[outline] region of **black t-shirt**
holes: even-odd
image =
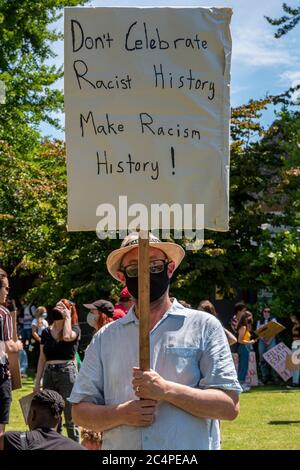
[[[52,429],[46,428],[38,428],[34,430],[25,432],[8,431],[4,435],[4,450],[87,450],[83,446],[68,438],[63,436]]]
[[[79,343],[81,331],[79,325],[73,325],[72,330],[77,334],[77,338],[73,341],[56,341],[51,334],[50,327],[43,330],[41,338],[41,344],[44,345],[44,353],[46,357],[47,361],[54,360],[73,360],[77,351]]]

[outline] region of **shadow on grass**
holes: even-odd
[[[286,389],[286,385],[281,385],[275,386],[269,385],[271,386],[256,387],[252,387],[251,390],[252,391],[256,393],[261,393],[265,392],[272,393],[295,393],[300,391],[300,390],[290,390]]]
[[[271,421],[267,424],[272,425],[283,425],[296,424],[300,424],[300,421]]]

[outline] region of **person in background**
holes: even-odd
[[[274,336],[273,338],[267,341],[262,338],[258,338],[258,342],[259,362],[261,374],[261,379],[263,384],[267,384],[268,380],[273,382],[276,383],[278,382],[277,376],[275,372],[269,364],[264,360],[263,354],[270,350],[276,345],[276,340]],[[258,329],[262,326],[266,325],[268,322],[273,320],[276,321],[276,317],[271,317],[271,308],[268,306],[266,306],[262,309],[261,316],[256,325],[256,329]]]
[[[37,369],[38,359],[39,361],[40,347],[42,333],[44,329],[48,328],[48,323],[46,319],[47,317],[47,311],[45,307],[41,306],[36,309],[34,316],[35,317],[32,321],[32,336],[34,343],[33,342],[34,352],[34,361],[35,369]]]
[[[65,403],[61,395],[52,390],[44,390],[39,392],[33,397],[30,408],[27,420],[30,431],[22,432],[10,431],[5,433],[0,436],[0,450],[10,450],[14,451],[19,450],[86,450],[81,445],[61,435],[58,431],[61,426],[61,416],[65,407]]]
[[[291,315],[290,319],[291,319],[293,325],[292,330],[292,350],[293,352],[299,349],[300,347],[300,312],[296,312]],[[299,379],[300,375],[300,371],[299,370],[295,370],[293,371],[292,372],[292,384],[289,386],[287,386],[287,389],[292,389],[296,390],[300,388]]]
[[[213,304],[208,300],[203,300],[199,303],[198,308],[198,310],[201,310],[209,313],[216,317],[218,317],[218,315]],[[232,345],[237,343],[237,339],[236,338],[232,333],[223,327],[223,329],[227,338],[229,345],[232,346]]]
[[[101,299],[96,301],[91,304],[84,304],[84,306],[90,310],[89,314],[87,316],[87,322],[95,331],[95,333],[101,329],[105,325],[112,322],[113,318],[112,314],[115,310],[111,302]],[[100,450],[102,443],[102,432],[93,431],[83,428],[81,430],[81,442],[83,446],[90,450]]]
[[[248,370],[249,364],[249,355],[253,348],[253,344],[258,340],[252,340],[251,335],[253,319],[252,313],[246,310],[242,315],[237,325],[238,343],[237,351],[239,360],[238,367],[238,379],[242,388],[244,392],[249,391],[251,387],[246,384],[246,378]]]
[[[120,302],[115,305],[115,310],[114,314],[113,319],[114,320],[121,318],[127,314],[128,310],[132,307],[133,303],[134,303],[131,295],[129,292],[127,287],[124,287],[121,291],[119,301]],[[123,312],[123,315],[120,313]]]
[[[234,334],[237,335],[237,326],[243,314],[246,312],[247,308],[246,304],[242,302],[239,302],[235,304],[234,309],[234,315],[231,320],[231,328]]]
[[[6,307],[6,303],[9,290],[9,282],[7,273],[2,269],[0,267],[0,435],[5,429],[5,425],[9,423],[9,417],[12,398],[12,393],[11,376],[8,359],[8,353],[17,353],[22,350],[23,346],[21,340],[13,341],[13,324],[10,311]]]
[[[66,403],[64,411],[65,420],[68,436],[75,441],[79,441],[80,437],[80,433],[78,427],[73,423],[71,413],[71,406],[67,399],[70,395],[78,372],[75,356],[78,348],[81,332],[78,323],[78,317],[75,305],[66,299],[62,299],[56,305],[52,312],[54,321],[52,325],[42,331],[40,347],[40,353],[34,391],[36,392],[40,391],[41,378],[43,377],[43,387],[47,389],[54,390],[61,394]]]
[[[28,358],[27,353],[25,349],[23,349],[19,351],[19,361],[21,377],[24,378],[28,377],[27,376],[28,364]],[[17,338],[21,341],[22,341],[22,337],[20,336]]]
[[[24,349],[28,350],[29,347],[32,334],[32,327],[31,329],[32,322],[36,308],[31,302],[29,303],[25,303],[23,299],[21,299],[21,308],[19,309],[18,320],[20,327],[22,338]]]
[[[28,363],[28,356],[26,351],[23,346],[23,348],[18,352],[19,358],[19,363],[21,376],[22,378],[26,378],[27,377]],[[15,299],[7,299],[6,304],[6,308],[11,312],[17,312],[16,304],[14,300]],[[22,341],[22,338],[21,334],[17,331],[18,340]]]
[[[113,321],[114,307],[112,303],[108,301],[103,299],[99,299],[90,304],[83,304],[84,307],[90,310],[87,316],[87,323],[93,328],[97,331],[107,324]]]

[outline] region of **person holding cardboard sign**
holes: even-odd
[[[11,392],[12,388],[11,379],[11,373],[9,368],[8,357],[7,353],[18,353],[23,347],[22,342],[18,340],[16,341],[13,340],[13,325],[11,313],[9,311],[5,306],[9,290],[9,283],[7,274],[4,270],[0,268],[0,433],[5,431],[5,426],[9,421],[10,408],[12,399]]]
[[[210,314],[186,308],[175,299],[171,300],[169,296],[169,285],[174,272],[181,262],[185,254],[182,247],[174,243],[162,242],[150,233],[149,238],[150,304],[150,370],[143,371],[138,368],[139,322],[140,315],[137,307],[139,270],[138,234],[134,231],[124,239],[120,249],[115,250],[107,258],[107,268],[111,275],[126,285],[135,302],[125,317],[103,327],[94,337],[86,352],[84,360],[70,397],[73,407],[73,419],[78,425],[103,432],[103,449],[160,449],[169,450],[192,449],[216,449],[220,448],[219,419],[233,420],[238,416],[240,386],[238,382],[228,342],[220,322]]]
[[[276,346],[276,341],[275,337],[268,339],[262,336],[260,337],[258,342],[259,360],[259,364],[260,366],[262,383],[265,384],[271,380],[275,383],[279,382],[278,381],[277,376],[275,372],[265,360],[263,355],[275,346]],[[256,330],[259,330],[262,326],[267,325],[271,321],[277,321],[276,318],[271,316],[271,308],[267,305],[262,309],[261,317],[258,321],[256,326]]]

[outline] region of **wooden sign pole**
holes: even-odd
[[[139,236],[138,268],[139,275],[138,296],[139,326],[139,366],[141,370],[146,371],[150,369],[150,351],[149,328],[150,300],[150,285],[149,262],[149,239],[148,232],[140,231]]]

